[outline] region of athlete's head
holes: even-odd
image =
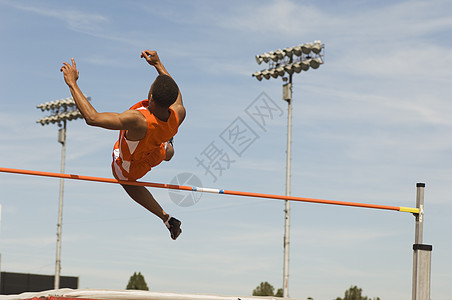
[[[178,96],[179,90],[178,86],[175,82],[170,76],[166,75],[159,75],[155,80],[151,86],[148,97],[150,101],[152,97],[152,100],[158,105],[165,108],[170,107],[176,100]]]

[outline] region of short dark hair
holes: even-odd
[[[151,87],[150,91],[150,95],[152,95],[153,100],[159,105],[163,107],[169,107],[175,102],[177,98],[179,93],[179,89],[175,81],[171,77],[167,75],[162,74],[158,75]]]

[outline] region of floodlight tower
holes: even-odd
[[[292,74],[307,71],[311,68],[316,70],[324,61],[324,44],[317,40],[312,43],[307,43],[296,46],[269,52],[256,56],[256,60],[259,65],[263,62],[268,63],[268,68],[251,74],[260,81],[264,78],[266,79],[282,77],[283,81],[283,98],[288,104],[287,141],[286,170],[286,186],[285,195],[290,196],[291,158],[291,138],[292,116]],[[285,205],[284,253],[283,276],[283,297],[288,298],[289,260],[290,226],[290,201],[286,200]]]
[[[50,111],[50,116],[44,117],[36,121],[42,125],[48,125],[57,123],[60,128],[58,131],[58,142],[62,144],[61,163],[60,173],[64,173],[65,165],[66,139],[66,127],[67,121],[69,121],[83,118],[83,117],[77,108],[73,98],[69,96],[69,98],[48,102],[37,105],[37,108],[44,112],[45,111]],[[63,203],[64,183],[64,179],[60,179],[59,200],[58,220],[57,227],[57,241],[56,258],[55,271],[54,288],[58,290],[60,282],[61,262],[61,246],[62,224]],[[92,100],[89,96],[87,99]]]

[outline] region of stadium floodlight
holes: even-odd
[[[262,59],[260,55],[256,55],[255,57],[257,64],[261,65],[260,64],[262,63]]]
[[[299,73],[302,71],[308,71],[309,68],[316,69],[322,64],[324,55],[323,53],[324,45],[318,39],[312,43],[310,42],[292,47],[283,48],[283,50],[279,49],[263,53],[255,56],[256,61],[259,65],[264,62],[269,64],[268,68],[254,73],[251,75],[260,81],[264,78],[267,79],[280,77],[284,77],[286,74],[290,76],[294,73]]]
[[[279,60],[278,55],[274,52],[270,52],[269,55],[270,59],[275,62],[277,62]]]
[[[283,67],[278,67],[274,70],[277,72],[278,76],[282,76],[280,77],[284,76],[285,71]]]
[[[277,78],[279,76],[277,72],[276,73],[276,69],[272,69],[268,71],[270,72],[270,74],[273,78]]]
[[[266,53],[260,55],[256,55],[256,61],[259,65],[260,64],[263,62],[268,63],[269,59],[268,54]]]
[[[261,55],[262,59],[265,63],[268,63],[270,61],[271,57],[271,55],[269,53],[265,53]]]
[[[306,43],[302,45],[301,44],[301,49],[304,54],[309,54],[311,52],[313,45],[312,43]]]
[[[279,49],[275,51],[275,54],[278,59],[278,60],[283,59],[286,54],[283,50]]]
[[[286,48],[283,50],[285,54],[287,57],[291,57],[293,54],[294,49],[293,47],[289,47],[287,48]]]
[[[297,46],[293,47],[293,54],[297,56],[301,56],[302,54],[302,50],[301,46]]]
[[[256,72],[252,75],[255,77],[260,81],[261,81],[263,77],[261,72],[257,71],[259,72]]]
[[[294,72],[294,70],[291,63],[290,65],[288,65],[284,66],[284,69],[287,74],[292,75]]]
[[[312,43],[307,43],[292,47],[283,48],[256,56],[256,61],[259,65],[263,62],[270,64],[267,69],[256,72],[251,75],[259,81],[263,78],[267,79],[281,77],[283,80],[283,100],[287,101],[288,105],[287,139],[286,172],[286,195],[290,196],[291,156],[292,100],[292,77],[294,73],[298,73],[309,70],[309,68],[316,69],[324,62],[323,55],[324,44],[317,40]],[[288,295],[289,264],[290,220],[290,201],[285,201],[284,253],[283,276],[283,297],[287,299]]]
[[[301,61],[300,64],[303,71],[308,71],[310,66],[310,61],[309,61],[303,60],[305,61]]]
[[[300,73],[302,69],[301,62],[297,62],[299,63],[294,63],[292,66],[295,72],[296,73]]]
[[[66,120],[70,121],[83,118],[83,117],[78,110],[74,110],[74,111],[60,113],[58,116],[52,115],[54,116],[44,117],[35,122],[39,123],[44,126],[45,125],[60,123]]]
[[[66,139],[66,125],[67,121],[70,121],[83,118],[83,117],[77,108],[73,97],[66,98],[37,105],[37,108],[44,112],[45,111],[50,111],[50,115],[37,120],[36,122],[41,124],[42,126],[56,123],[60,128],[58,131],[58,142],[62,144],[61,163],[61,173],[64,173],[65,165]],[[57,237],[56,260],[55,267],[54,288],[59,289],[60,284],[61,262],[61,247],[62,225],[63,200],[64,188],[64,180],[60,178],[59,199],[58,221],[57,226]],[[87,96],[88,101],[92,99]]]
[[[45,111],[50,111],[50,116],[44,117],[35,122],[39,123],[44,126],[45,125],[58,123],[57,124],[61,127],[64,122],[83,118],[83,117],[78,110],[74,101],[72,97],[63,99],[49,102],[37,105],[37,108],[44,112]],[[87,97],[88,100],[91,100],[91,97]]]
[[[319,40],[315,40],[313,45],[311,49],[313,53],[318,54],[319,54],[322,48],[322,45],[320,41]]]
[[[314,69],[318,69],[319,67],[323,62],[320,58],[314,58],[309,61],[309,66]]]
[[[269,79],[270,78],[270,74],[269,70],[265,70],[261,72],[263,77],[266,79]]]
[[[72,97],[68,97],[68,98],[52,101],[37,105],[37,108],[41,109],[41,111],[52,110],[54,110],[62,108],[67,108],[71,107],[71,108],[76,106],[74,101]]]

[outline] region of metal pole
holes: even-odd
[[[58,218],[57,231],[57,240],[56,257],[55,272],[54,285],[54,289],[59,289],[60,285],[61,261],[61,249],[62,229],[63,207],[64,181],[64,179],[62,178],[60,179],[59,202]],[[58,142],[62,143],[61,162],[61,173],[64,173],[65,167],[66,138],[66,120],[63,121],[63,128],[59,129],[58,136]]]
[[[0,255],[0,294],[3,294],[4,293],[3,288],[1,274],[1,252]]]
[[[424,195],[425,183],[417,183],[416,185],[417,189],[416,198],[416,207],[420,210],[419,214],[414,215],[416,219],[415,232],[415,244],[422,244],[423,240],[423,227],[424,205]]]
[[[420,210],[418,214],[414,214],[415,218],[415,241],[414,245],[422,244],[423,234],[423,216],[424,196],[424,192],[425,184],[417,183],[416,188],[416,207]],[[412,295],[412,300],[419,300],[417,297],[418,269],[418,256],[417,250],[413,249],[413,262]]]
[[[286,90],[283,91],[284,97],[288,104],[288,111],[287,134],[287,144],[286,167],[286,186],[285,195],[290,197],[291,173],[291,140],[292,118],[292,73],[289,76],[289,82],[282,87]],[[285,298],[289,297],[288,285],[289,277],[289,256],[290,234],[290,201],[286,200],[284,212],[285,212],[285,219],[284,242],[284,254],[283,277],[283,297]]]
[[[416,206],[419,210],[419,213],[415,214],[415,243],[413,246],[413,268],[412,291],[412,300],[430,300],[430,291],[431,269],[431,257],[432,245],[423,245],[423,232],[424,210],[424,195],[425,183],[417,183]]]
[[[269,79],[271,77],[276,78],[280,75],[285,83],[288,80],[285,74],[289,74],[289,82],[283,85],[283,99],[288,102],[288,119],[287,142],[286,180],[286,198],[290,197],[291,139],[292,97],[291,99],[292,81],[292,76],[294,72],[299,74],[302,70],[306,71],[310,67],[316,70],[323,61],[323,54],[321,53],[325,46],[319,41],[314,41],[314,45],[307,47],[308,44],[287,48],[283,50],[278,50],[256,56],[257,63],[261,64],[262,62],[269,63],[269,69],[253,73],[252,76],[261,82],[262,78]],[[283,284],[283,297],[288,297],[289,262],[290,224],[290,203],[287,198],[285,204],[285,223],[284,246]],[[312,49],[312,54],[310,54],[311,50],[305,53],[306,48]],[[290,93],[290,97],[286,97]],[[295,59],[296,64],[293,63]]]
[[[1,252],[0,254],[0,294],[3,294],[1,275],[1,269],[2,271],[1,264]],[[0,205],[0,231],[1,229],[1,203]]]

